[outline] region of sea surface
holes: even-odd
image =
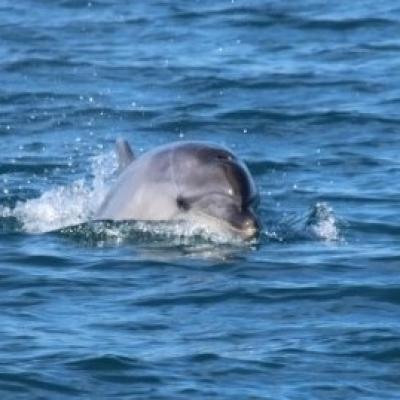
[[[327,1],[219,0],[186,1],[70,0],[0,0],[0,399],[40,399],[248,399],[293,400],[400,399],[400,74],[400,3],[388,0]],[[205,140],[229,147],[246,162],[259,188],[263,230],[259,239],[248,243],[231,243],[155,226],[89,222],[116,177],[115,138],[127,138],[138,155],[158,145],[181,140]]]

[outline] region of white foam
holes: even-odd
[[[327,241],[338,241],[340,238],[340,234],[339,229],[337,225],[337,220],[333,212],[333,210],[328,204],[323,202],[318,202],[314,207],[312,211],[311,216],[312,221],[309,225],[309,228],[312,234],[318,238]]]
[[[31,233],[42,233],[62,228],[67,226],[79,224],[90,220],[94,212],[98,209],[106,194],[110,185],[111,179],[117,167],[116,158],[113,153],[104,153],[92,158],[91,162],[92,178],[76,180],[69,185],[54,187],[45,192],[39,197],[22,202],[18,202],[14,208],[2,207],[0,211],[2,217],[15,217],[22,225],[25,231]]]

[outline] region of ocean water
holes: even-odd
[[[17,0],[0,0],[0,399],[284,399],[291,400],[400,399],[400,222],[399,217],[400,151],[400,5],[395,1],[241,1]],[[161,226],[89,223],[115,176],[114,140],[121,136],[130,141],[137,154],[164,143],[180,140],[205,140],[228,146],[247,163],[260,191],[263,232],[257,241],[245,244],[214,241]]]

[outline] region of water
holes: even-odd
[[[327,2],[322,0],[290,1],[154,1],[138,2],[102,0],[15,1],[0,0],[0,300],[0,391],[2,399],[116,398],[121,399],[398,399],[400,358],[400,263],[398,202],[400,190],[399,137],[400,6],[392,1]],[[87,223],[112,182],[116,166],[112,149],[116,136],[128,138],[137,153],[174,140],[209,140],[229,147],[247,162],[260,190],[264,230],[258,242],[246,244],[215,242],[171,228]]]

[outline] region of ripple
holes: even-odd
[[[138,369],[142,369],[142,362],[136,359],[132,359],[128,357],[107,354],[83,359],[66,363],[67,367],[88,371],[99,372],[116,371],[121,370]]]
[[[76,67],[83,67],[90,66],[90,64],[81,62],[74,62],[70,60],[61,58],[58,59],[54,58],[41,58],[26,58],[6,63],[2,63],[2,69],[7,72],[20,72],[25,71],[31,69],[41,69],[45,70],[55,68],[72,69]]]
[[[355,18],[333,19],[316,19],[304,20],[300,22],[300,27],[307,29],[321,29],[342,31],[345,30],[354,30],[362,28],[368,29],[376,27],[377,28],[383,27],[394,26],[395,27],[399,25],[398,21],[393,19],[376,17],[365,17],[363,18]]]
[[[54,382],[51,378],[47,378],[43,375],[38,373],[8,373],[4,372],[0,374],[0,387],[4,385],[6,389],[15,392],[29,393],[33,395],[34,390],[39,389],[46,392],[57,393],[61,393],[69,395],[78,395],[82,394],[82,390],[76,388],[72,385],[63,384]]]

